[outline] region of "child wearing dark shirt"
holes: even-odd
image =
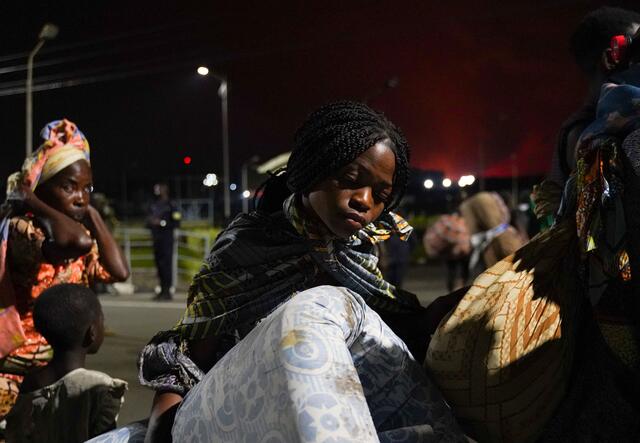
[[[36,301],[34,309],[34,321],[36,329],[42,334],[53,348],[54,356],[49,364],[28,374],[22,383],[17,401],[7,418],[6,443],[83,442],[90,438],[115,428],[117,415],[122,404],[127,384],[122,380],[112,378],[105,373],[84,369],[86,355],[96,353],[102,344],[104,335],[104,318],[97,296],[85,286],[73,284],[61,284],[46,289]]]

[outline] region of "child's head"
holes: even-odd
[[[575,58],[577,64],[588,77],[593,78],[597,77],[598,71],[606,68],[603,62],[603,54],[609,47],[612,36],[623,35],[632,36],[640,24],[640,14],[633,11],[612,7],[601,7],[591,12],[585,16],[571,36],[570,45],[571,52]]]
[[[406,188],[409,172],[409,148],[401,131],[381,114],[361,103],[345,101],[327,105],[313,112],[295,134],[293,150],[287,166],[287,173],[279,179],[286,180],[288,191],[301,195],[305,204],[333,233],[341,237],[349,236],[366,224],[374,220],[385,210],[389,210],[397,206]],[[265,193],[274,192],[266,188]]]
[[[46,339],[56,351],[85,349],[88,354],[96,353],[102,344],[104,336],[104,330],[103,315],[100,303],[95,293],[85,286],[74,284],[59,284],[44,291],[36,300],[33,313],[35,327]]]

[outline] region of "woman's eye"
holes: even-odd
[[[94,189],[93,185],[90,185],[85,187],[85,192],[90,193],[92,193]]]
[[[61,186],[63,190],[64,191],[68,193],[74,192],[73,191],[73,186],[70,184],[65,184]]]
[[[341,177],[341,181],[348,183],[356,183],[357,181],[357,177],[354,175],[349,174]]]

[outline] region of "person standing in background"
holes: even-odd
[[[160,284],[160,291],[155,298],[157,300],[172,300],[172,295],[171,291],[173,284],[172,259],[174,247],[174,230],[180,226],[181,214],[176,208],[169,198],[169,189],[167,185],[163,183],[154,184],[154,192],[155,200],[150,206],[146,224],[151,231],[153,243],[154,256]]]
[[[450,214],[445,214],[438,217],[434,224],[427,229],[423,238],[423,243],[426,253],[429,258],[443,260],[446,264],[447,276],[446,274],[447,290],[451,292],[467,286],[469,278],[469,259],[471,252],[471,246],[470,235],[464,220],[457,211]]]

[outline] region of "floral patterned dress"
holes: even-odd
[[[11,271],[11,280],[15,293],[17,307],[27,339],[25,343],[0,361],[0,420],[8,413],[15,401],[22,378],[32,367],[46,364],[52,358],[52,349],[43,337],[35,330],[32,313],[35,300],[46,289],[57,284],[66,283],[74,283],[88,285],[95,281],[109,282],[112,278],[99,261],[98,247],[96,241],[89,253],[75,259],[70,259],[58,264],[52,264],[44,257],[41,249],[46,237],[42,229],[34,224],[33,218],[26,216],[12,217],[10,222],[7,255],[7,264]]]

